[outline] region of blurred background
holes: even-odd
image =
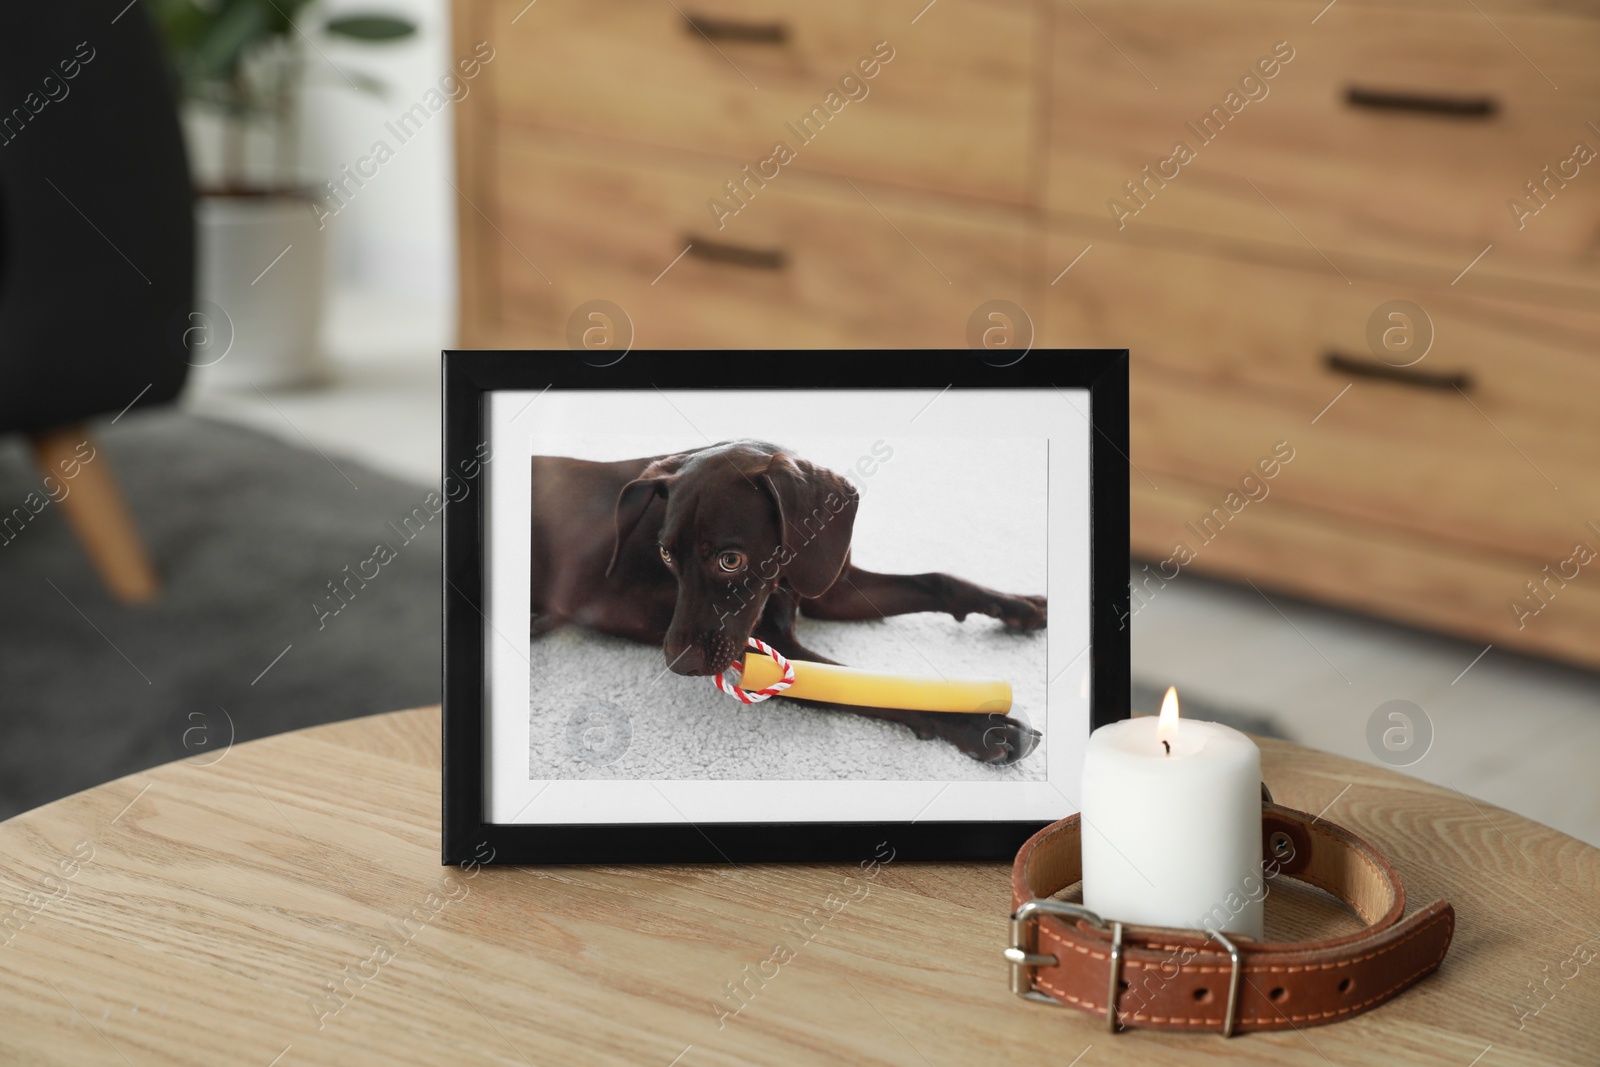
[[[573,0],[87,0],[12,14],[0,54],[0,558],[0,816],[163,760],[286,729],[438,699],[438,352],[445,347],[1126,347],[1132,350],[1133,573],[1118,615],[1132,630],[1136,705],[1177,683],[1189,712],[1407,771],[1600,843],[1599,747],[1600,505],[1595,472],[1600,211],[1600,19],[1587,4],[1108,0],[881,0],[846,2]],[[1362,803],[1357,781],[1334,804]],[[396,550],[373,574],[378,542]]]

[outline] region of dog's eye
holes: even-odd
[[[673,564],[673,557],[671,552],[665,545],[658,546],[659,555],[663,562],[669,565]]]
[[[732,551],[726,551],[719,554],[717,561],[720,568],[726,572],[736,572],[744,567],[746,559],[743,553]]]

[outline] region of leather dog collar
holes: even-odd
[[[1453,934],[1454,910],[1441,899],[1403,920],[1405,890],[1395,870],[1364,841],[1337,825],[1269,802],[1263,805],[1262,828],[1267,870],[1318,886],[1350,906],[1367,925],[1354,934],[1306,943],[1256,942],[1203,931],[1130,926],[1100,917],[1080,906],[1051,898],[1081,879],[1080,824],[1077,814],[1045,828],[1024,843],[1013,865],[1012,945],[1005,955],[1012,964],[1012,991],[1031,998],[1069,1004],[1106,1019],[1111,1030],[1128,1027],[1223,1033],[1313,1026],[1349,1017],[1387,1001],[1440,966]]]

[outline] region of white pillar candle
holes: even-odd
[[[1130,924],[1214,930],[1262,939],[1264,884],[1261,845],[1261,778],[1259,749],[1245,734],[1221,724],[1179,718],[1175,691],[1169,688],[1160,716],[1119,721],[1094,730],[1087,744],[1082,782],[1082,860],[1084,905],[1104,918]]]

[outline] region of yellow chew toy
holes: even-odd
[[[957,713],[1007,713],[1012,707],[1012,690],[1009,682],[995,679],[944,679],[885,674],[849,667],[793,659],[794,682],[781,696],[856,706]],[[758,652],[747,652],[739,687],[755,690],[777,683],[783,670],[769,657]]]

